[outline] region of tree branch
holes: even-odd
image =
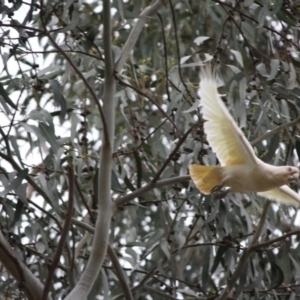
[[[131,290],[127,282],[127,279],[124,271],[120,264],[120,263],[116,254],[113,249],[109,244],[108,246],[108,252],[107,252],[111,260],[114,267],[115,271],[120,283],[124,293],[124,298],[127,300],[133,300]]]
[[[190,176],[188,175],[183,175],[185,176],[180,176],[162,180],[154,182],[150,182],[150,183],[131,193],[119,198],[115,200],[115,206],[118,207],[123,205],[138,197],[152,189],[163,186],[178,183],[178,182],[190,180]]]
[[[163,297],[163,299],[169,299],[174,300],[178,299],[177,297],[173,297],[173,296],[167,294],[166,292],[162,291],[159,290],[146,285],[144,285],[141,287],[151,292],[151,294],[156,294]]]
[[[28,175],[25,177],[28,183],[33,187],[36,192],[40,194],[49,205],[55,210],[55,208],[52,204],[51,200],[48,196],[44,191],[43,189],[39,187],[37,183],[34,181],[30,175]],[[8,155],[4,154],[5,153],[0,152],[0,157],[1,157],[11,164],[11,165],[15,171],[20,172],[23,170],[13,158]],[[58,222],[58,226],[61,227],[61,226]],[[57,210],[56,212],[59,214],[59,213]]]
[[[161,106],[156,103],[154,99],[153,99],[144,91],[142,91],[136,87],[122,80],[118,74],[115,74],[115,78],[117,79],[119,83],[129,88],[133,89],[133,90],[147,99],[154,105],[156,106],[163,116],[167,117],[166,118],[172,125],[176,130],[179,135],[180,133],[180,132],[176,125],[170,116],[163,110]]]
[[[178,65],[178,73],[181,81],[185,89],[191,100],[194,98],[191,94],[183,77],[182,72],[181,65],[180,60],[181,62],[180,49],[178,35],[177,24],[176,20],[174,7],[172,1],[169,1],[171,10],[173,24],[174,28],[174,32],[176,48],[177,57]],[[187,102],[190,104],[191,104],[189,101]]]
[[[74,204],[74,191],[75,187],[74,178],[75,180],[73,165],[70,163],[68,167],[69,193],[67,213],[66,213],[64,225],[62,230],[60,239],[51,265],[48,274],[45,284],[43,295],[41,299],[44,300],[48,299],[48,294],[51,286],[54,273],[59,262],[60,257],[63,250],[64,245],[68,235],[70,227],[72,223],[73,208]]]
[[[43,286],[41,282],[35,277],[23,262],[15,251],[6,240],[1,231],[0,232],[0,261],[12,276],[19,282],[20,286],[25,292],[28,299],[33,300],[40,300],[42,296],[43,290]],[[52,297],[47,297],[46,299],[50,300]]]
[[[160,176],[163,172],[179,149],[180,147],[186,139],[190,132],[192,131],[193,127],[190,127],[184,135],[180,138],[175,147],[167,159],[164,163],[160,170],[159,170],[153,179],[152,182],[156,182],[159,178]]]
[[[120,264],[119,260],[112,247],[108,243],[107,253],[110,258],[120,283],[123,290],[123,294],[126,300],[133,300],[130,287],[128,285],[124,271]],[[74,218],[72,220],[74,224],[86,230],[92,234],[94,234],[95,229],[91,226]]]
[[[105,119],[105,115],[103,111],[102,107],[94,90],[80,70],[77,67],[73,61],[67,54],[56,42],[52,37],[50,33],[50,32],[47,31],[46,25],[42,22],[44,27],[45,33],[53,45],[68,62],[71,66],[80,79],[81,79],[86,87],[90,93],[94,102],[97,107],[102,120],[104,136],[106,136],[106,138],[108,138],[107,125],[107,120]],[[43,20],[43,18],[40,19]]]
[[[300,116],[298,116],[295,120],[288,122],[277,127],[259,137],[252,141],[250,144],[253,146],[266,139],[274,135],[284,129],[288,127],[293,126],[299,123],[300,123]]]
[[[103,0],[103,35],[104,51],[105,73],[103,104],[103,114],[106,121],[106,129],[104,132],[100,156],[100,164],[97,188],[96,194],[98,199],[98,214],[91,251],[86,267],[74,288],[65,300],[81,300],[86,298],[91,290],[98,275],[106,255],[112,211],[111,192],[111,171],[113,147],[115,127],[115,104],[114,100],[116,87],[116,82],[114,78],[114,69],[112,52],[111,47],[111,4],[110,0]]]
[[[292,231],[286,234],[276,238],[263,243],[258,244],[253,246],[252,245],[250,249],[253,253],[254,252],[262,248],[265,248],[269,246],[274,244],[275,243],[282,241],[289,237],[293,235],[300,235],[300,230],[294,230],[296,231]]]
[[[138,18],[138,20],[131,31],[129,36],[124,46],[120,57],[115,67],[115,71],[119,73],[120,71],[123,67],[131,51],[135,46],[138,38],[146,22],[146,19],[150,16],[154,14],[163,5],[163,1],[161,0],[156,0],[142,11]]]
[[[95,223],[95,218],[83,194],[81,189],[77,178],[75,178],[75,184],[77,191],[78,192],[80,197],[82,201],[82,202],[87,210],[90,218],[93,224]]]
[[[270,201],[267,201],[264,206],[261,218],[254,236],[253,237],[251,244],[249,248],[245,250],[233,274],[229,280],[227,286],[221,295],[216,299],[219,300],[224,300],[228,298],[228,295],[231,291],[235,284],[239,278],[249,258],[253,251],[252,248],[256,245],[259,238],[261,234],[267,217],[267,213],[271,203]]]

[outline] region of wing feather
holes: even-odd
[[[247,164],[254,165],[259,161],[255,154],[253,149],[241,130],[237,125],[229,113],[226,107],[218,93],[217,89],[216,76],[210,71],[212,67],[207,67],[201,74],[201,79],[199,93],[203,116],[206,121],[204,124],[204,130],[207,135],[207,139],[212,149],[216,154],[222,166],[226,165]]]
[[[288,205],[292,205],[296,207],[300,207],[300,198],[299,194],[294,191],[289,187],[285,185],[278,188],[264,192],[260,192],[258,193],[259,195],[269,199],[277,201]]]

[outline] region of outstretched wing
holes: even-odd
[[[300,205],[300,198],[299,194],[294,191],[286,185],[285,185],[278,188],[271,190],[257,193],[260,195],[271,200],[279,201],[278,202],[286,204],[296,206],[294,207],[299,207]]]
[[[218,93],[217,88],[216,75],[211,71],[211,67],[209,66],[201,72],[201,77],[199,93],[203,117],[206,121],[204,124],[204,130],[207,135],[207,139],[212,149],[216,154],[222,166],[230,165],[243,164],[255,165],[259,161],[254,152],[252,147],[229,113],[226,107]]]

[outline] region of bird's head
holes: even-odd
[[[281,169],[282,174],[284,177],[285,184],[287,184],[296,181],[299,177],[299,169],[295,167],[289,166],[283,166],[285,167],[280,167]]]

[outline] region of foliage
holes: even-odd
[[[103,266],[91,282],[88,299],[208,299],[232,297],[242,299],[295,299],[299,293],[300,255],[298,216],[295,208],[269,203],[255,195],[228,194],[223,200],[201,195],[189,180],[188,165],[192,162],[215,165],[217,161],[206,140],[196,94],[202,61],[212,60],[217,67],[220,78],[220,94],[227,94],[223,99],[262,160],[277,165],[298,164],[300,149],[298,118],[299,100],[299,4],[295,1],[278,0],[270,2],[266,0],[223,1],[219,0],[185,1],[112,1],[110,14],[109,1],[56,1],[26,2],[11,0],[0,7],[2,17],[0,41],[2,63],[0,89],[1,120],[0,137],[1,224],[0,249],[8,249],[19,256],[1,250],[1,291],[6,299],[40,298],[44,288],[33,292],[26,278],[34,278],[49,289],[54,299],[61,299],[77,286],[82,273],[89,271],[90,265]],[[114,68],[109,65],[109,53],[113,56]],[[105,189],[109,189],[111,181],[111,197],[107,198]],[[112,157],[112,167],[103,152]],[[93,233],[98,215],[98,220],[94,242]],[[109,233],[105,226],[110,226],[108,242],[105,236]],[[108,256],[103,260],[109,242]],[[32,271],[27,277],[24,270]]]

